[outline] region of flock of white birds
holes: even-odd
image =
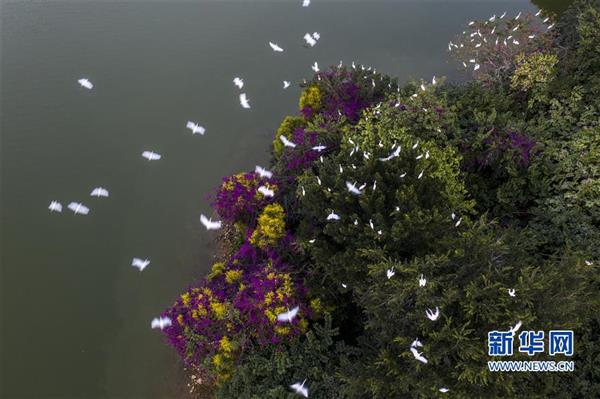
[[[416,348],[423,347],[421,341],[417,338],[410,344],[410,350],[416,360],[426,364],[429,360]],[[208,231],[221,229],[222,221],[215,221],[201,213],[200,222]],[[81,202],[70,202],[67,206],[75,215],[89,215],[90,209]],[[357,196],[364,195],[367,183],[360,185],[356,182],[346,181],[346,188],[352,194]],[[291,323],[299,313],[299,307],[297,306],[277,316],[277,321]],[[173,324],[169,317],[158,317],[151,320],[151,328],[163,329]],[[322,37],[318,32],[306,33],[303,37],[306,47],[314,47]],[[295,383],[289,386],[295,393],[307,398],[309,394],[305,379],[302,383]],[[204,127],[194,121],[188,121],[186,127],[194,134],[204,135],[206,131]],[[141,273],[150,263],[150,259],[132,258],[131,266],[137,268]],[[389,155],[378,159],[382,162],[386,162],[399,157],[402,148],[394,144]],[[96,187],[90,193],[90,197],[103,198],[109,198],[109,191],[103,187]],[[149,161],[157,161],[162,158],[161,154],[146,149],[141,155]],[[436,305],[435,310],[426,309],[425,316],[432,321],[436,321],[440,315],[440,309]],[[242,109],[251,109],[250,100],[245,92],[238,94]],[[88,78],[82,78],[77,81],[81,87],[91,91],[95,86]],[[48,207],[51,212],[61,213],[63,207],[60,202],[53,200]],[[260,166],[256,166],[255,172],[265,178],[271,178],[273,173]],[[288,148],[295,148],[297,144],[281,134],[280,139],[284,146]],[[332,210],[324,219],[329,222],[342,220],[341,216]],[[267,197],[274,197],[274,191],[265,186],[260,186],[257,190]],[[286,50],[278,44],[271,41],[267,43],[275,53],[282,53]],[[238,89],[242,90],[244,86],[244,79],[235,76],[233,83]],[[422,273],[418,279],[418,287],[426,287],[427,281]],[[454,48],[461,48],[465,45],[449,42],[448,46],[449,52]],[[472,39],[477,36],[487,43],[487,39],[478,31],[470,35]],[[416,159],[427,159],[431,156],[427,150],[423,153],[418,155]],[[386,270],[386,276],[389,280],[396,274],[393,268]],[[474,58],[468,61],[474,65],[472,70],[476,71],[481,67]],[[362,150],[350,140],[353,146],[350,156]],[[522,326],[519,320],[510,330],[513,334]],[[504,18],[506,11],[498,17],[494,15],[489,18],[490,22]],[[325,150],[326,146],[318,145],[311,149],[318,152]],[[283,90],[291,86],[291,81],[283,80]],[[516,290],[511,287],[508,291],[509,296],[516,297]],[[320,71],[317,61],[310,68],[316,72]],[[311,0],[302,0],[302,7],[309,7]],[[502,41],[504,45],[508,47],[511,36]],[[376,230],[373,221],[369,220],[370,229]],[[363,156],[368,160],[371,154],[363,151]],[[454,225],[458,228],[462,219],[458,218]],[[448,388],[443,387],[438,390],[443,393],[448,392]],[[424,168],[416,178],[421,179],[425,171]],[[377,182],[373,181],[372,190],[376,190]],[[437,85],[435,75],[432,80],[432,85]],[[412,147],[413,151],[419,144],[418,140]],[[301,186],[301,195],[305,195],[305,189]],[[425,91],[427,87],[423,83],[420,88]],[[518,45],[519,41],[513,40],[511,44]],[[455,220],[456,216],[453,212],[450,219]],[[339,165],[340,173],[343,173],[343,166]],[[317,184],[322,184],[320,179],[317,175]],[[476,22],[472,21],[467,25],[472,26]],[[352,61],[352,68],[356,69],[356,65]],[[521,12],[514,19],[519,20]],[[463,61],[463,66],[467,68],[467,63]],[[342,288],[347,288],[346,284],[342,283]],[[553,23],[546,28],[552,29]],[[417,97],[419,93],[415,93],[412,97]],[[354,224],[358,225],[358,220],[354,220]],[[382,231],[378,229],[377,233],[381,235]],[[520,26],[516,26],[513,31],[517,30]],[[313,243],[317,240],[313,239],[309,243]],[[547,17],[543,22],[549,22]],[[528,37],[533,40],[534,35]],[[541,15],[539,10],[536,16]],[[482,46],[479,42],[476,47]],[[399,176],[404,177],[406,172]]]

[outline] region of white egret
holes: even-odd
[[[449,389],[445,387],[443,387],[439,389],[439,392],[444,393],[450,392],[449,391]]]
[[[247,109],[251,108],[250,104],[249,103],[249,99],[246,94],[247,93],[241,93],[239,96],[240,103],[242,107],[242,108]]]
[[[243,79],[239,78],[240,77],[235,77],[233,80],[234,85],[238,87],[240,89],[242,89],[244,85],[244,83]]]
[[[280,140],[284,145],[286,147],[295,148],[296,146],[296,144],[287,139],[288,138],[282,135],[280,136]]]
[[[418,338],[414,338],[416,339],[412,342],[410,346],[415,348],[419,347],[423,347],[423,345]]]
[[[192,134],[197,134],[204,135],[205,133],[205,128],[194,122],[190,121],[188,121],[186,125],[186,128],[192,131]]]
[[[461,224],[462,218],[463,217],[459,218],[457,222],[455,223],[455,227],[457,227]]]
[[[290,389],[291,387],[295,392],[297,394],[302,396],[306,398],[308,398],[308,390],[304,385],[306,381],[305,379],[302,383],[297,383],[290,385]]]
[[[290,87],[291,83],[288,81],[284,80],[283,83],[283,89],[288,89],[286,88]]]
[[[149,161],[160,160],[162,156],[159,154],[152,151],[143,151],[142,153],[142,157],[146,158]]]
[[[318,146],[314,146],[313,145],[312,150],[318,151],[316,152],[320,152],[326,149],[326,146],[320,145],[316,145]]]
[[[61,213],[62,211],[62,205],[60,202],[56,201],[51,201],[51,202],[48,208],[51,212],[57,212]]]
[[[515,297],[516,295],[516,291],[513,287],[512,289],[508,289],[508,295],[512,297]]]
[[[386,275],[388,279],[391,279],[395,274],[394,268],[390,268],[392,269],[387,269],[386,271]]]
[[[222,222],[220,221],[215,221],[213,222],[211,218],[207,218],[204,214],[201,214],[200,218],[200,222],[204,225],[207,230],[217,230],[221,228],[222,226]]]
[[[271,42],[269,42],[270,47],[271,47],[274,52],[282,52],[284,51],[283,48],[282,48],[275,43]]]
[[[513,327],[509,327],[509,332],[513,335],[521,328],[522,324],[523,323],[519,320]]]
[[[269,179],[272,178],[273,174],[273,173],[264,168],[260,166],[256,165],[255,170],[256,173],[259,174],[260,177]]]
[[[340,220],[340,216],[338,215],[333,211],[331,211],[331,213],[327,216],[326,220]]]
[[[413,347],[411,347],[410,350],[413,355],[415,359],[425,364],[429,363],[428,362],[428,360],[419,352]]]
[[[297,306],[292,309],[278,315],[277,316],[277,320],[279,321],[291,323],[293,320],[297,315],[299,310],[299,306]]]
[[[362,193],[363,192],[356,187],[356,183],[351,183],[347,181],[346,182],[346,186],[349,192],[356,195],[361,195]]]
[[[317,73],[319,72],[319,67],[317,62],[315,61],[313,65],[311,67],[312,70]]]
[[[417,179],[421,179],[424,173],[424,170],[422,170],[419,174],[417,178]]]
[[[146,258],[147,259],[135,258],[135,256],[132,260],[131,266],[138,268],[140,272],[144,270],[150,263],[150,260]]]
[[[317,44],[317,41],[310,33],[306,33],[303,38],[308,46],[313,47]]]
[[[164,328],[172,325],[172,322],[170,318],[166,317],[160,317],[158,318],[154,318],[151,323],[151,328],[154,329],[158,328],[161,330],[165,329]]]
[[[424,278],[423,274],[421,274],[418,281],[419,285],[419,287],[423,287],[425,286],[427,282],[426,278]]]
[[[90,194],[90,196],[101,197],[109,197],[109,193],[108,190],[102,187],[96,187],[98,188],[94,188]]]
[[[256,190],[261,193],[266,197],[273,197],[274,195],[274,191],[265,186],[261,186]]]
[[[88,207],[87,207],[81,203],[73,202],[72,202],[68,204],[68,208],[74,212],[74,214],[78,214],[87,215],[90,211]]]
[[[308,7],[310,5],[311,1],[312,0],[303,0],[302,5],[302,7]]]
[[[437,320],[439,316],[439,309],[436,305],[435,312],[428,308],[425,313],[426,313],[427,318],[433,321]]]
[[[91,81],[86,78],[82,78],[78,80],[78,83],[83,87],[89,90],[93,89],[94,86]]]

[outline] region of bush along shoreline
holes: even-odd
[[[222,257],[203,280],[189,287],[163,315],[174,322],[162,331],[193,374],[192,390],[199,397],[236,398],[297,398],[290,385],[304,382],[312,398],[347,398],[518,397],[587,398],[600,397],[600,250],[600,6],[598,1],[579,0],[556,21],[545,21],[543,14],[473,22],[449,44],[449,52],[473,77],[464,84],[447,84],[443,78],[399,85],[397,80],[361,66],[336,67],[317,74],[304,85],[297,114],[285,117],[275,135],[270,166],[224,178],[213,199],[213,209],[223,222]],[[525,330],[574,330],[576,354],[569,358],[538,353],[534,360],[574,360],[573,373],[493,373],[488,367],[487,333],[494,330],[506,331],[519,322]],[[298,314],[283,322],[277,316],[298,307]],[[515,351],[510,360],[532,360],[529,355]],[[426,363],[414,356],[415,339],[422,345],[416,347]]]

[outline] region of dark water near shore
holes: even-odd
[[[447,56],[446,44],[470,20],[504,12],[537,11],[528,1],[376,1],[354,2],[315,0],[309,8],[300,8],[301,0],[288,1],[166,2],[3,2],[1,10],[0,275],[0,398],[181,398],[185,390],[178,357],[148,325],[188,285],[207,272],[215,244],[198,223],[199,212],[211,212],[206,198],[225,175],[267,163],[270,140],[282,117],[296,110],[299,88],[282,89],[282,79],[297,82],[312,75],[310,67],[315,60],[322,68],[342,61],[364,63],[403,80],[445,75],[454,80],[464,79]],[[253,108],[242,111],[231,79],[241,76]],[[88,216],[74,216],[65,206],[71,201],[82,201],[92,209]],[[184,125],[189,118],[207,127],[206,136],[192,136]],[[312,49],[303,48],[302,35],[315,31],[321,33],[321,41]],[[142,273],[129,266],[133,256],[151,258],[151,265]],[[96,185],[108,188],[112,197],[93,200],[87,195]],[[139,156],[147,148],[161,153],[164,159],[150,164]],[[46,208],[51,200],[60,200],[65,207],[62,214],[50,214]],[[93,91],[82,90],[75,81],[85,75],[96,85]],[[276,41],[286,52],[274,55],[266,43]]]

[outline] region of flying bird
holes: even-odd
[[[144,151],[141,156],[149,160],[148,161],[160,160],[162,156],[160,154],[152,152],[153,151]]]
[[[326,149],[326,146],[321,145],[317,145],[317,146],[312,147],[312,150],[314,150],[318,152],[320,152]]]
[[[457,227],[461,224],[462,218],[463,217],[459,218],[457,222],[455,223],[455,227]]]
[[[311,68],[313,71],[318,73],[319,71],[319,67],[317,62],[313,62],[315,63],[311,66]]]
[[[414,338],[416,339],[412,342],[410,346],[414,348],[420,347],[424,346],[423,345],[418,338]]]
[[[273,173],[260,166],[257,165],[255,168],[255,172],[259,174],[260,177],[269,179],[272,178],[273,174]]]
[[[439,316],[439,309],[436,305],[435,312],[428,308],[427,310],[426,308],[426,317],[433,321],[437,320]]]
[[[284,51],[283,48],[282,48],[275,43],[271,42],[269,42],[270,47],[271,47],[274,52],[282,52]]]
[[[68,204],[68,208],[74,212],[74,214],[78,214],[87,215],[89,212],[89,208],[82,204],[83,203],[72,202]]]
[[[418,177],[416,178],[421,179],[424,173],[424,170],[422,170],[418,176]]]
[[[201,214],[200,218],[200,222],[204,225],[207,230],[217,230],[221,228],[222,226],[222,222],[220,221],[215,221],[213,222],[211,218],[207,218],[204,214]]]
[[[448,388],[444,387],[443,387],[439,389],[439,392],[443,393],[447,393],[449,390]]]
[[[509,327],[509,332],[513,335],[519,330],[522,325],[522,322],[520,321],[518,321],[515,325],[514,327]]]
[[[278,315],[277,314],[277,319],[278,321],[291,323],[293,320],[297,315],[299,310],[299,306],[297,306],[292,309]]]
[[[166,317],[161,317],[157,318],[154,318],[151,323],[151,328],[154,329],[158,328],[162,330],[167,327],[172,325],[172,322],[170,318]]]
[[[388,279],[389,279],[395,275],[395,272],[393,268],[389,269],[386,270],[386,275]]]
[[[194,122],[190,121],[188,121],[186,125],[186,128],[191,130],[192,132],[192,134],[197,134],[204,135],[205,131],[205,128]]]
[[[302,7],[308,7],[310,5],[311,1],[312,0],[303,0],[302,5]]]
[[[284,80],[283,83],[283,89],[288,89],[286,88],[290,87],[291,83],[288,81]]]
[[[429,363],[428,362],[428,360],[419,352],[413,347],[411,347],[410,350],[412,353],[415,359],[425,364]]]
[[[285,147],[295,148],[296,146],[296,144],[287,139],[288,138],[282,135],[280,137],[281,142],[283,143]]]
[[[144,270],[150,263],[150,260],[146,258],[146,259],[143,260],[139,258],[135,258],[135,256],[132,260],[131,266],[138,268],[140,272]]]
[[[401,146],[398,146],[391,154],[384,158],[379,158],[380,161],[388,161],[394,158],[399,156],[401,151]]]
[[[109,197],[109,193],[108,190],[102,187],[96,187],[98,188],[94,188],[90,194],[90,196],[101,197]]]
[[[61,213],[62,211],[62,205],[60,202],[56,201],[51,201],[51,202],[48,208],[51,212],[57,212]]]
[[[297,383],[290,385],[290,389],[291,387],[295,392],[297,394],[302,396],[306,398],[308,398],[308,390],[304,385],[306,381],[305,379],[302,383]]]
[[[272,197],[274,196],[274,192],[273,190],[268,188],[265,186],[261,186],[256,190],[261,193],[266,197]]]
[[[303,38],[304,38],[305,41],[307,46],[313,47],[317,44],[317,40],[309,33],[306,33]]]
[[[240,103],[242,107],[242,108],[247,109],[251,108],[250,104],[249,103],[249,99],[246,94],[247,93],[241,93],[239,96]]]
[[[78,80],[78,83],[83,87],[89,90],[93,89],[94,86],[91,81],[86,78],[82,78]]]
[[[235,77],[233,80],[234,85],[238,87],[240,89],[242,89],[244,85],[244,83],[243,79],[239,78],[240,77]]]
[[[361,195],[362,193],[362,191],[356,187],[356,183],[351,183],[347,181],[346,182],[346,186],[349,192],[356,195]]]
[[[516,291],[513,287],[512,289],[508,289],[508,292],[509,296],[514,297],[516,296]]]
[[[334,211],[330,211],[332,212],[327,216],[326,220],[340,220],[340,216],[334,213]]]
[[[421,274],[419,280],[418,279],[419,285],[420,287],[424,287],[426,285],[427,281],[424,277],[423,274]]]

